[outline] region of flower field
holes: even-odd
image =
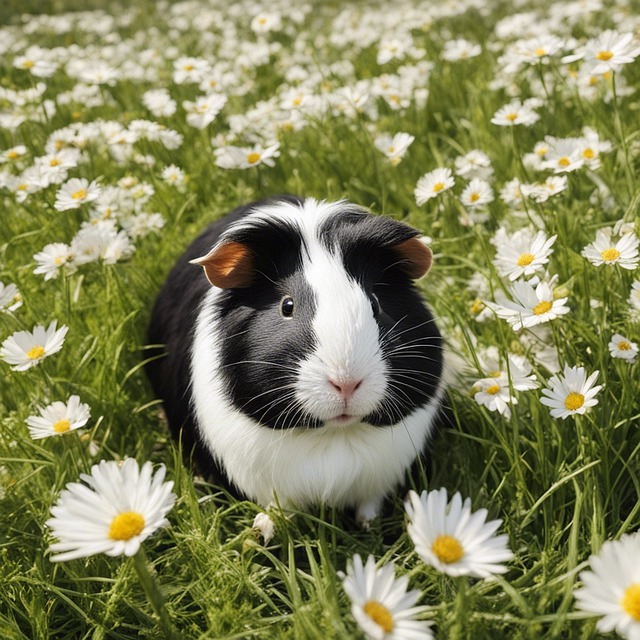
[[[640,9],[634,0],[501,1],[479,0],[302,3],[207,0],[113,3],[61,0],[0,9],[0,285],[0,637],[9,639],[252,638],[498,639],[640,637],[640,223]],[[368,529],[359,529],[352,514],[320,506],[310,513],[269,510],[232,496],[192,471],[173,439],[143,369],[150,352],[145,331],[155,297],[175,260],[207,224],[239,205],[275,194],[293,194],[331,201],[345,199],[418,228],[434,253],[434,267],[419,284],[447,344],[447,416],[415,470]]]

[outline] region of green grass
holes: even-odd
[[[39,119],[39,103],[17,129],[0,128],[0,152],[20,143],[29,148],[22,169],[42,154],[49,134],[73,122],[157,120],[185,136],[175,151],[154,142],[136,142],[136,151],[156,158],[153,168],[130,160],[118,165],[98,138],[88,142],[85,161],[69,174],[110,185],[132,175],[156,189],[145,211],[162,213],[167,225],[159,232],[137,240],[135,255],[114,265],[88,264],[73,274],[46,281],[34,273],[33,255],[52,242],[71,242],[88,210],[57,212],[53,207],[57,186],[51,186],[18,203],[10,190],[0,190],[0,281],[17,285],[25,303],[13,313],[0,313],[0,338],[56,319],[70,328],[62,351],[26,372],[16,372],[0,361],[0,636],[4,638],[161,638],[164,634],[130,559],[100,556],[53,565],[46,552],[52,540],[44,524],[60,491],[101,459],[134,458],[166,464],[179,501],[169,515],[171,525],[143,544],[173,624],[183,638],[359,638],[339,576],[354,553],[392,562],[422,593],[420,603],[431,606],[437,638],[596,638],[595,620],[576,610],[572,594],[580,571],[604,541],[637,531],[640,525],[640,407],[637,399],[638,367],[610,357],[607,344],[614,331],[640,342],[640,330],[627,301],[636,272],[592,266],[580,253],[599,229],[622,219],[636,225],[640,200],[638,92],[607,102],[582,96],[557,60],[546,69],[549,94],[535,125],[508,130],[489,123],[495,111],[510,100],[503,90],[491,90],[487,84],[504,73],[496,61],[505,44],[492,33],[497,21],[515,10],[499,2],[436,19],[430,30],[411,30],[415,43],[435,65],[421,85],[429,89],[428,102],[398,111],[372,96],[378,114],[314,115],[300,131],[280,131],[281,154],[275,166],[226,171],[215,166],[210,137],[229,133],[231,114],[242,114],[278,93],[287,71],[299,59],[291,55],[297,37],[306,75],[318,72],[317,92],[396,72],[401,63],[376,64],[377,42],[398,15],[388,4],[352,5],[355,15],[378,15],[374,45],[333,45],[327,40],[340,4],[317,4],[299,25],[283,18],[295,31],[267,36],[282,45],[264,65],[240,66],[236,46],[258,47],[249,26],[250,4],[233,13],[221,2],[221,15],[202,33],[198,6],[183,23],[171,15],[171,7],[141,1],[113,14],[132,18],[97,35],[75,25],[60,35],[45,27],[24,34],[16,15],[3,8],[0,17],[14,23],[0,34],[15,43],[0,61],[1,86],[22,91],[39,81],[11,64],[27,45],[96,47],[96,57],[114,34],[132,48],[124,57],[139,62],[145,49],[157,47],[157,80],[120,78],[113,86],[100,86],[103,105],[60,104]],[[420,562],[407,535],[401,494],[391,498],[383,518],[368,531],[358,531],[351,514],[322,508],[311,513],[275,514],[276,536],[265,548],[250,529],[259,506],[238,500],[192,474],[169,435],[141,365],[146,356],[145,328],[155,296],[174,261],[204,225],[239,204],[279,192],[333,199],[343,198],[408,222],[432,237],[436,264],[421,286],[452,349],[467,362],[467,377],[447,394],[454,421],[434,437],[426,473],[415,474],[414,487],[455,490],[502,522],[516,557],[505,575],[493,581],[470,580],[468,590]],[[481,373],[472,369],[478,352],[487,347],[529,355],[543,388],[551,375],[522,338],[497,318],[479,324],[469,310],[476,295],[467,285],[476,270],[488,276],[495,292],[503,287],[492,263],[494,249],[489,240],[499,226],[525,226],[498,197],[489,207],[489,221],[469,227],[459,225],[461,177],[453,190],[419,208],[412,193],[419,176],[476,147],[492,158],[494,192],[515,176],[528,183],[546,176],[523,166],[521,159],[543,136],[576,137],[588,125],[613,144],[598,170],[570,173],[568,189],[541,204],[527,201],[527,215],[550,235],[558,235],[549,269],[568,292],[571,313],[546,325],[560,362],[600,371],[599,404],[584,416],[555,421],[540,401],[540,391],[519,392],[509,420],[478,406],[468,391]],[[173,46],[182,54],[224,61],[250,91],[229,90],[229,103],[205,131],[188,126],[181,103],[198,94],[196,85],[175,85],[167,52]],[[88,428],[57,438],[31,441],[24,421],[37,407],[75,394],[92,407]],[[393,168],[373,146],[373,132],[410,132],[416,139],[400,164]],[[558,21],[557,34],[586,39],[613,25],[611,11],[604,10],[572,25]],[[179,105],[175,116],[155,119],[140,102],[143,91],[165,86]],[[439,61],[439,52],[451,36],[483,43],[481,56],[452,64]],[[160,169],[173,162],[190,178],[183,194],[159,179]],[[60,69],[47,81],[46,101],[72,88],[76,81]],[[536,94],[536,67],[512,76],[525,98]],[[640,85],[637,61],[615,74],[632,88]],[[46,12],[75,11],[77,3],[47,3]],[[531,3],[522,9],[548,15],[550,2]],[[596,195],[594,176],[610,190],[610,202]],[[11,101],[0,96],[0,113],[15,108]],[[354,66],[341,73],[336,64],[347,60]],[[118,51],[104,54],[107,62],[118,61]],[[631,4],[616,3],[622,12],[633,13]],[[0,171],[19,173],[5,163]]]

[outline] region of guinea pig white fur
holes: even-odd
[[[441,338],[432,316],[412,282],[429,271],[432,256],[415,229],[391,219],[373,215],[345,201],[333,203],[285,196],[242,206],[208,227],[175,265],[157,299],[149,327],[149,343],[165,347],[146,367],[155,391],[163,401],[171,429],[194,454],[198,463],[233,489],[266,507],[276,501],[283,507],[303,508],[322,503],[337,507],[354,507],[360,523],[376,517],[385,497],[397,488],[415,459],[425,449],[444,394]]]

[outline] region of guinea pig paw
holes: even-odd
[[[378,499],[359,505],[356,510],[356,523],[364,530],[369,530],[371,526],[372,521],[376,519],[379,515],[382,503],[382,499]]]
[[[264,512],[260,512],[255,516],[252,528],[258,537],[262,537],[265,545],[273,538],[275,529],[274,523],[268,514]]]

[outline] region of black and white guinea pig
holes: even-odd
[[[190,246],[171,271],[157,299],[149,327],[150,344],[163,345],[162,354],[146,366],[154,389],[163,402],[173,435],[182,437],[186,449],[193,447],[197,461],[243,495],[261,504],[303,508],[322,503],[337,507],[355,507],[358,522],[366,523],[378,514],[384,498],[402,482],[409,467],[426,446],[444,393],[441,336],[413,281],[428,272],[433,257],[415,229],[387,217],[375,216],[346,201],[328,203],[309,198],[285,196],[241,206],[211,225]]]

